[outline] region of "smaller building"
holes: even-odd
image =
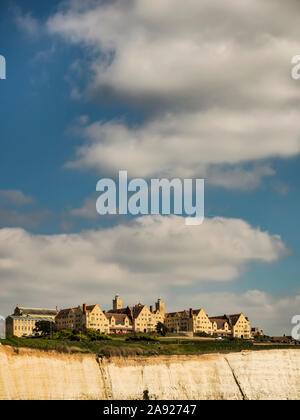
[[[262,331],[261,329],[256,327],[252,327],[251,329],[251,333],[252,337],[259,336],[263,337],[264,335],[263,329]]]
[[[78,330],[83,331],[87,329],[93,329],[98,331],[101,333],[109,333],[109,322],[103,311],[101,309],[97,304],[87,306],[86,303],[75,308],[64,309],[59,312],[56,317],[55,320],[57,330],[67,329],[68,330]]]
[[[210,317],[211,318],[209,318],[212,324],[213,334],[216,334],[220,336],[226,337],[231,335],[231,330],[227,321],[228,320],[223,319]]]
[[[296,340],[291,336],[285,336],[285,335],[281,337],[272,337],[271,341],[275,343],[284,344],[294,344]]]
[[[251,337],[251,326],[249,321],[247,317],[246,318],[242,312],[238,314],[227,314],[220,316],[211,317],[209,318],[213,324],[216,333],[220,335],[227,335],[231,336],[235,338],[250,339]]]
[[[26,308],[17,306],[14,311],[14,313],[6,318],[6,335],[13,335],[19,337],[26,335],[30,335],[34,334],[34,330],[37,322],[41,321],[45,321],[54,322],[57,314],[57,310],[55,309],[30,308]]]
[[[128,314],[116,313],[105,313],[106,318],[108,319],[109,325],[109,329],[111,334],[118,333],[128,333],[132,332],[133,328],[132,322],[131,321],[127,315]]]
[[[155,311],[152,305],[149,310],[146,305],[139,303],[133,306],[122,307],[122,300],[117,294],[113,300],[113,309],[108,311],[106,314],[107,317],[110,314],[115,315],[120,314],[127,315],[130,322],[128,329],[134,332],[139,333],[144,333],[155,332],[158,322],[164,323],[165,317],[164,306],[164,302],[159,298],[155,304]],[[114,330],[114,325],[110,323],[110,328]],[[114,323],[114,318],[110,317],[110,321]]]
[[[166,315],[165,324],[168,329],[172,332],[186,332],[199,333],[203,332],[209,335],[213,334],[212,324],[206,313],[203,309],[198,309],[194,310],[190,308],[191,309],[178,312],[168,313]]]

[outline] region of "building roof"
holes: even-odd
[[[16,306],[14,314],[18,316],[18,312],[19,313],[26,316],[27,315],[49,315],[54,316],[59,312],[55,309],[35,308],[28,308]]]
[[[79,306],[75,308],[71,308],[63,309],[59,311],[56,317],[56,319],[67,318],[70,312],[76,313],[76,312],[79,308],[82,312],[83,310],[83,305],[79,305]],[[90,305],[86,306],[86,312],[90,312],[98,305],[96,304],[94,305]]]
[[[209,320],[213,323],[215,322],[217,325],[217,329],[224,329],[224,326],[227,321],[223,319],[217,318],[211,318],[210,316]]]
[[[56,319],[58,319],[67,318],[70,312],[71,312],[75,313],[77,308],[69,308],[67,309],[63,309],[59,311],[56,317]]]
[[[114,313],[115,314],[126,314],[129,318],[132,321],[137,318],[143,309],[144,309],[145,305],[138,303],[140,304],[138,304],[134,306],[127,306],[126,308],[122,308],[117,310],[108,310],[110,311],[106,312],[106,316],[108,314]]]
[[[116,321],[116,323],[120,325],[121,324],[125,324],[125,319],[128,318],[127,314],[123,313],[114,313],[108,312],[110,313],[105,313],[105,315],[110,321],[113,316]]]
[[[226,314],[219,316],[217,316],[209,317],[210,320],[214,319],[215,321],[217,320],[221,320],[226,321],[229,325],[231,327],[235,325],[242,314],[243,313],[238,313],[240,314]]]
[[[189,317],[190,313],[190,310],[182,310],[184,311],[180,311],[168,313],[165,315],[168,317]],[[191,311],[193,315],[198,315],[202,309],[196,309]]]
[[[281,337],[272,337],[273,342],[274,341],[283,342],[287,342],[294,341],[293,337],[289,336],[283,336]]]
[[[42,321],[48,321],[53,322],[53,318],[33,316],[29,316],[23,317],[25,316],[18,316],[13,315],[6,317],[9,318],[16,320],[20,320],[25,321],[25,320]]]
[[[96,304],[92,305],[87,305],[86,307],[86,311],[89,312],[90,312],[98,305]],[[83,305],[82,305],[77,306],[81,309],[82,312],[83,310]]]

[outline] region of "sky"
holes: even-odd
[[[162,0],[158,2],[143,0],[74,0],[43,2],[35,0],[2,0],[0,6],[0,54],[6,58],[6,80],[0,80],[0,315],[7,316],[18,305],[36,307],[73,307],[83,303],[98,303],[102,309],[109,309],[114,295],[118,292],[127,306],[141,301],[149,306],[159,297],[166,301],[166,311],[203,307],[210,316],[241,312],[248,316],[253,326],[262,327],[267,334],[291,334],[291,318],[300,312],[300,247],[299,230],[300,120],[299,115],[300,81],[291,78],[292,57],[300,53],[300,6],[298,1],[218,0]],[[97,183],[103,177],[116,179],[120,170],[127,170],[129,178],[205,178],[205,220],[202,226],[187,227],[180,216],[101,216],[96,213]]]

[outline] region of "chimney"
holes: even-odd
[[[189,316],[191,319],[193,315],[193,311],[191,307],[189,310]]]
[[[153,313],[154,312],[153,309],[153,305],[151,305],[150,308],[150,312]]]
[[[85,315],[86,311],[86,304],[83,304],[83,312]]]

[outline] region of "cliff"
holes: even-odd
[[[94,355],[72,354],[72,355],[26,349],[14,349],[10,347],[0,346],[0,399],[142,399],[144,391],[148,391],[150,399],[300,399],[300,350],[276,350],[194,356],[171,356],[116,358],[100,361]]]

